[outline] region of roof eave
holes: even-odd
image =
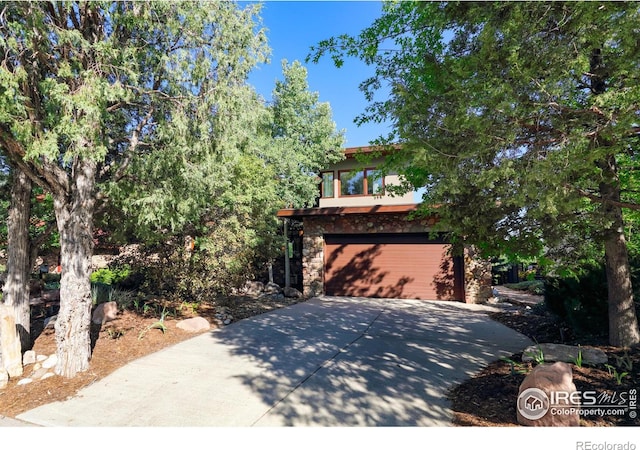
[[[283,218],[298,218],[316,216],[340,216],[352,214],[387,214],[408,213],[417,211],[419,204],[403,204],[401,205],[385,205],[363,206],[335,207],[287,209],[282,209],[277,212],[277,216]]]

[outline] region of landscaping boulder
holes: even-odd
[[[118,307],[116,301],[110,301],[112,302],[107,302],[97,305],[93,313],[92,318],[92,322],[95,324],[101,325],[105,323],[116,319],[118,312]]]
[[[53,329],[55,325],[55,323],[57,319],[57,315],[56,315],[45,318],[44,325],[43,323],[45,329]]]
[[[36,352],[33,350],[27,350],[23,355],[23,366],[34,364],[36,361]]]
[[[599,349],[591,347],[574,346],[561,344],[545,343],[531,346],[527,348],[523,351],[522,362],[534,361],[534,355],[538,355],[541,352],[545,362],[554,362],[558,361],[570,363],[575,363],[580,353],[582,358],[582,364],[591,365],[605,364],[609,361],[606,353]]]
[[[43,361],[41,367],[46,369],[50,369],[55,368],[56,364],[57,366],[58,359],[56,354],[51,354],[51,355],[47,357],[47,359]]]
[[[264,287],[263,292],[267,294],[278,294],[282,293],[282,289],[279,285],[275,283],[269,282]]]
[[[517,420],[519,424],[529,426],[553,426],[557,427],[580,426],[580,416],[579,412],[580,404],[577,398],[577,390],[573,380],[572,370],[569,364],[562,362],[558,362],[551,364],[541,364],[535,367],[525,378],[520,387],[517,402]]]
[[[249,281],[247,282],[246,282],[242,290],[242,291],[245,295],[254,296],[258,296],[264,289],[264,283],[263,283],[259,281]]]
[[[201,317],[195,317],[187,319],[181,321],[176,324],[176,327],[183,330],[191,333],[195,333],[205,331],[210,329],[210,324],[205,318]]]
[[[285,297],[294,298],[302,298],[303,294],[299,291],[297,289],[290,287],[286,287],[283,289],[283,293]]]

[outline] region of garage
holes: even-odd
[[[324,234],[324,287],[326,295],[375,297],[384,298],[404,298],[434,300],[456,300],[460,301],[464,300],[463,277],[463,263],[461,259],[448,254],[451,245],[439,240],[434,240],[426,233],[372,233],[368,234]]]

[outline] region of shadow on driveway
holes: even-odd
[[[475,373],[490,362],[520,350],[531,343],[528,339],[489,319],[487,315],[460,304],[422,301],[324,297],[274,314],[267,314],[252,319],[244,334],[230,327],[217,334],[216,339],[232,345],[236,354],[253,358],[265,371],[261,377],[237,375],[239,380],[272,406],[254,425],[279,426],[438,426],[449,425],[452,416],[446,396],[447,390]]]
[[[20,420],[43,426],[109,426],[113,427],[148,426],[326,426],[448,426],[453,416],[447,398],[447,390],[478,371],[488,363],[521,350],[531,343],[527,338],[490,319],[483,308],[457,303],[403,300],[325,297],[319,298],[244,320],[188,340],[133,362],[79,392],[74,398],[45,405],[18,416]]]

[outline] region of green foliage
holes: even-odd
[[[633,231],[638,215],[621,210],[640,211],[637,164],[640,135],[637,131],[640,97],[640,78],[636,77],[640,50],[636,40],[640,11],[635,3],[557,2],[385,2],[383,15],[357,36],[342,36],[321,42],[309,57],[315,61],[328,53],[339,67],[345,55],[356,56],[377,68],[375,75],[360,85],[370,102],[361,122],[393,122],[391,134],[378,138],[380,144],[401,144],[402,150],[388,160],[388,170],[396,170],[405,181],[400,190],[424,188],[422,211],[440,216],[436,231],[449,232],[455,241],[475,244],[485,256],[505,255],[510,259],[544,256],[560,275],[578,272],[582,261],[600,261],[607,241],[609,263],[628,267],[618,230]],[[630,310],[631,299],[627,280],[616,280],[610,301],[617,314],[612,319],[614,345],[635,345],[640,337],[636,316]],[[374,93],[384,86],[389,88],[388,100],[372,102]]]
[[[53,290],[60,289],[60,283],[59,281],[57,282],[45,282],[44,287],[45,290]]]
[[[562,244],[568,233],[562,224],[569,223],[577,237],[580,228],[590,229],[590,236],[601,239],[597,232],[607,225],[601,209],[588,206],[598,200],[598,186],[603,172],[597,161],[614,151],[629,185],[636,182],[632,171],[624,171],[625,156],[638,139],[628,135],[637,118],[637,100],[640,90],[637,79],[628,75],[634,72],[638,49],[633,38],[639,10],[630,4],[560,3],[527,3],[517,2],[481,3],[387,2],[384,15],[356,37],[343,36],[321,42],[310,57],[316,60],[328,53],[339,60],[343,54],[354,55],[376,67],[376,75],[362,84],[362,89],[371,96],[381,85],[390,85],[390,96],[386,102],[372,102],[361,120],[369,122],[391,120],[395,125],[391,136],[381,137],[380,142],[403,143],[403,152],[391,162],[407,180],[406,188],[427,187],[423,204],[426,210],[437,206],[442,228],[479,245],[487,254],[538,256],[543,248]],[[590,66],[595,47],[604,55],[608,82],[606,94],[596,90],[600,80]],[[605,137],[615,139],[616,146],[602,147]],[[602,121],[615,114],[616,121]]]
[[[584,266],[582,274],[566,277],[550,277],[546,279],[545,294],[545,303],[549,310],[566,320],[573,330],[578,334],[606,336],[608,332],[608,324],[607,281],[604,266],[597,264],[588,267]]]
[[[183,301],[180,305],[178,309],[181,311],[185,311],[191,314],[192,315],[196,315],[199,307],[201,303],[195,302],[193,302]]]
[[[582,368],[583,364],[583,357],[582,350],[580,346],[578,346],[578,353],[577,357],[573,361],[575,365],[579,368]]]
[[[510,365],[510,373],[512,376],[525,374],[527,373],[527,369],[523,363],[519,363],[510,358],[504,357],[500,359]]]
[[[58,283],[59,284],[61,280],[61,274],[57,273],[47,273],[43,274],[43,279],[45,283],[46,284],[50,283],[54,284]]]
[[[622,380],[630,374],[627,372],[619,372],[617,368],[611,365],[607,364],[605,364],[606,369],[607,368],[609,375],[613,377],[616,381],[618,385],[622,385]]]
[[[110,327],[106,328],[106,332],[110,339],[115,339],[113,340],[119,339],[119,338],[124,336],[125,332],[126,331]]]
[[[42,222],[49,225],[53,208],[61,232],[63,260],[87,260],[91,253],[90,232],[100,227],[113,232],[114,240],[144,242],[146,248],[161,254],[161,270],[144,261],[149,289],[171,289],[171,293],[196,301],[229,289],[272,257],[276,248],[276,212],[290,187],[300,201],[309,202],[308,192],[297,185],[307,185],[319,160],[337,152],[343,143],[330,122],[330,109],[305,91],[301,68],[286,68],[285,83],[278,88],[272,111],[247,83],[249,73],[268,57],[269,49],[258,15],[259,4],[227,2],[174,2],[13,2],[0,5],[0,147],[3,179],[6,160],[11,160],[46,194]],[[115,291],[107,286],[118,281],[119,275],[106,271],[96,273],[91,294],[97,303],[111,299]],[[282,125],[292,120],[306,127],[301,134],[271,134],[271,115],[285,110]],[[85,274],[69,271],[62,281],[89,295],[89,269]],[[82,299],[62,297],[61,306],[80,328],[86,317],[74,304]],[[71,376],[79,365],[72,364],[71,342],[58,336],[58,352],[71,352],[63,372]],[[193,254],[184,255],[183,238],[193,237],[198,245]],[[304,164],[291,169],[277,165],[290,158]],[[275,146],[275,139],[290,139],[284,147]],[[296,140],[309,144],[286,147]],[[279,158],[274,158],[271,148],[279,148]]]
[[[99,282],[92,282],[91,285],[91,295],[93,304],[96,305],[107,302],[111,301],[111,297],[113,290],[111,285]]]
[[[318,195],[318,175],[321,170],[343,158],[344,131],[336,131],[329,103],[319,103],[319,93],[308,92],[307,71],[297,60],[290,65],[283,59],[282,66],[284,81],[277,81],[273,94],[273,100],[265,128],[269,138],[264,157],[269,164],[273,166],[278,180],[276,192],[281,207],[308,207],[313,206]]]
[[[112,287],[109,295],[110,301],[115,301],[119,308],[119,309],[124,310],[131,308],[134,303],[136,297],[136,293],[134,291],[122,289],[118,287]]]
[[[617,367],[624,370],[628,372],[632,372],[633,370],[633,360],[629,355],[627,351],[623,356],[615,356],[616,363],[616,367]]]
[[[543,364],[545,361],[544,354],[542,350],[538,345],[535,350],[528,352],[525,353],[526,356],[531,357],[535,364],[538,365]]]
[[[159,329],[163,334],[166,332],[167,328],[164,321],[168,312],[164,308],[160,314],[159,320],[151,324],[144,329],[139,333],[138,339],[141,340],[145,336],[147,332],[153,329]]]
[[[144,250],[144,256],[139,261],[133,262],[145,279],[139,289],[150,294],[167,295],[178,301],[196,304],[213,301],[216,297],[227,295],[244,284],[246,280],[256,276],[257,272],[262,270],[273,255],[272,243],[264,241],[265,236],[257,234],[250,228],[245,228],[248,224],[240,224],[233,217],[216,225],[212,224],[208,234],[197,239],[197,243],[193,250],[186,250],[183,242],[169,242],[159,247],[149,247]],[[146,255],[154,255],[155,263],[148,264]]]
[[[124,266],[109,268],[101,268],[94,271],[91,275],[90,279],[92,283],[100,283],[108,285],[113,285],[118,284],[124,281],[131,276],[132,272],[129,265],[122,265]]]
[[[265,60],[269,50],[257,16],[260,5],[240,6],[232,2],[91,2],[84,7],[71,3],[17,3],[2,7],[0,18],[0,53],[5,64],[0,69],[0,147],[5,155],[19,162],[44,191],[64,204],[78,184],[74,178],[83,172],[73,165],[95,160],[97,180],[90,179],[84,186],[99,182],[94,196],[90,193],[85,204],[90,208],[96,200],[104,201],[98,223],[118,232],[119,237],[143,237],[157,242],[167,239],[167,232],[197,228],[202,220],[224,217],[234,210],[233,197],[224,195],[229,187],[245,188],[249,180],[240,183],[228,176],[253,158],[252,165],[258,168],[256,134],[265,106],[245,80],[256,64]],[[262,182],[274,178],[269,170],[256,171],[252,192],[257,198],[254,206],[257,210],[263,195],[273,201],[273,187],[268,184],[262,192]],[[46,55],[36,62],[31,59]]]

